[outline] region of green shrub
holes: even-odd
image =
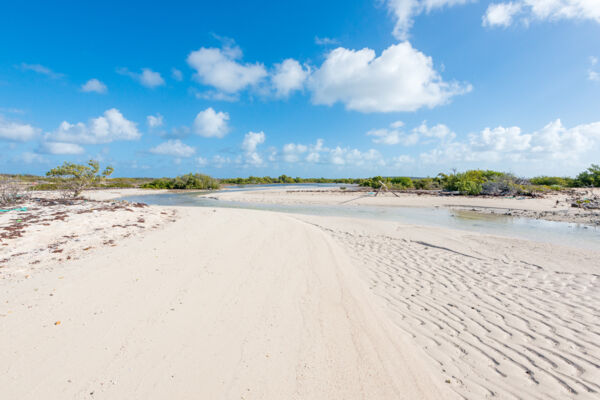
[[[454,172],[451,174],[439,174],[438,179],[443,189],[449,191],[456,191],[465,195],[476,195],[480,194],[491,195],[507,195],[524,194],[529,192],[526,186],[530,185],[529,181],[515,177],[514,175],[490,170],[470,170],[460,173]]]
[[[530,179],[531,183],[536,185],[551,186],[555,186],[568,187],[569,185],[568,178],[556,177],[544,176],[541,176]]]
[[[431,178],[421,178],[419,179],[413,179],[413,185],[415,189],[425,190],[429,190],[436,189],[440,187],[438,182],[435,180]]]
[[[481,183],[463,178],[457,181],[455,186],[457,191],[458,191],[462,194],[471,195],[479,195],[482,191],[482,185]]]
[[[162,178],[156,179],[141,186],[142,188],[159,189],[192,189],[201,190],[218,189],[220,186],[219,181],[207,175],[199,174],[191,174],[179,176],[175,178]]]
[[[403,189],[407,189],[412,188],[414,187],[412,179],[408,177],[393,177],[389,179],[393,188]]]
[[[73,197],[79,196],[83,190],[101,184],[106,178],[112,174],[113,168],[109,166],[101,173],[99,173],[99,163],[91,159],[86,165],[64,162],[63,165],[56,167],[45,173],[56,185],[59,189],[63,191],[65,195],[69,195]]]
[[[587,170],[581,173],[577,176],[577,180],[578,186],[587,187],[591,186],[596,187],[600,187],[600,165],[592,164]]]
[[[381,183],[384,179],[384,178],[380,176],[376,176],[376,177],[369,178],[364,180],[360,183],[360,186],[370,187],[374,189],[378,189],[382,186]]]

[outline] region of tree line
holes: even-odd
[[[463,172],[441,173],[432,178],[387,177],[377,176],[365,180],[359,184],[376,189],[384,184],[393,189],[399,190],[416,189],[433,190],[438,189],[468,195],[526,195],[553,190],[561,190],[566,188],[589,187],[600,187],[600,166],[592,164],[589,168],[579,174],[574,178],[564,177],[541,176],[528,179],[518,177],[510,173],[488,170],[468,170]]]
[[[83,190],[90,188],[118,188],[139,187],[153,189],[180,189],[211,190],[218,189],[223,185],[322,183],[354,184],[375,189],[384,184],[394,190],[443,190],[468,195],[527,195],[552,190],[561,190],[565,188],[588,187],[600,187],[600,165],[593,164],[575,177],[540,176],[528,179],[518,177],[509,173],[490,170],[468,170],[463,172],[441,173],[435,177],[415,178],[400,176],[377,176],[369,178],[304,178],[281,175],[277,177],[264,176],[260,177],[250,176],[246,178],[214,178],[205,174],[191,173],[172,178],[110,178],[114,168],[108,166],[101,173],[98,161],[91,160],[86,164],[65,163],[47,172],[45,180],[30,188],[36,190],[60,190],[67,195],[74,197],[79,196]],[[2,192],[13,193],[16,176],[2,175],[0,180],[11,181],[10,189]],[[26,184],[40,178],[28,175],[18,179]]]

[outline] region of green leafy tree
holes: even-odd
[[[580,186],[587,186],[600,187],[600,165],[592,164],[587,170],[581,173],[577,176],[577,180]]]
[[[100,168],[98,161],[90,160],[86,165],[64,162],[62,166],[59,166],[48,171],[46,175],[55,181],[56,185],[67,194],[73,197],[77,197],[87,188],[95,186],[103,182],[105,178],[111,175],[114,169],[109,165],[102,173],[98,173]]]

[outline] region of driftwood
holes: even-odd
[[[385,189],[385,191],[390,192],[396,196],[396,197],[400,197],[398,194],[393,191],[389,190],[389,189],[386,184],[381,181],[379,181],[379,182],[381,186],[380,186],[375,194],[375,198],[382,190],[383,189]]]

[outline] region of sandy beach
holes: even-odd
[[[600,400],[600,0],[505,0],[221,1],[3,1],[0,34],[4,39],[0,64],[0,400]]]
[[[113,201],[123,190],[87,193],[95,201],[39,206],[31,218],[27,212],[0,215],[0,232],[9,232],[0,244],[0,397],[10,399],[162,399],[166,398],[257,399],[597,399],[600,390],[600,252],[461,231],[370,220],[218,208],[139,206]],[[304,201],[327,205],[349,194],[290,193],[282,190],[209,194],[223,199],[267,202]],[[521,204],[538,211],[553,207],[550,200],[501,199],[496,206],[505,209]],[[356,199],[357,204],[395,202],[397,198],[387,197]],[[473,199],[473,203],[456,206],[487,206],[486,199]],[[423,204],[423,197],[405,197],[415,204]]]

